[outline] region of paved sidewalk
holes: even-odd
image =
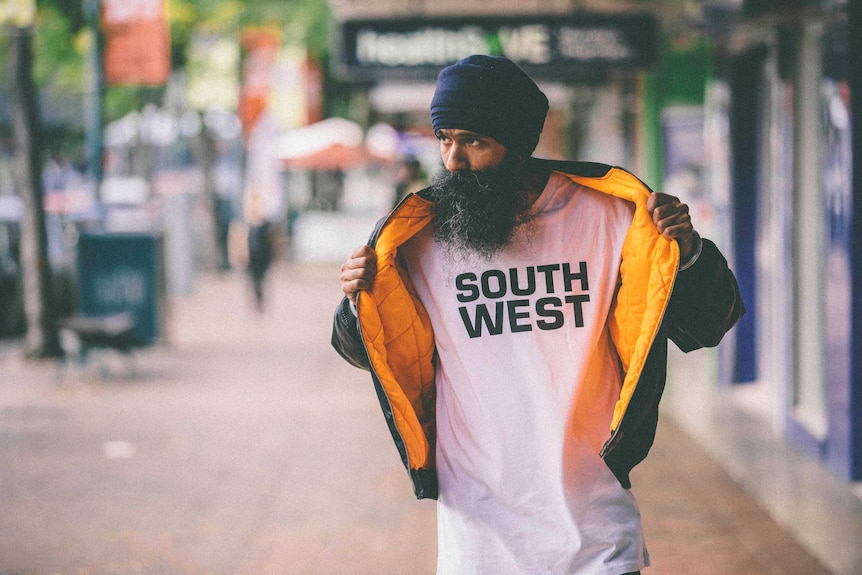
[[[367,374],[345,364],[329,346],[330,317],[339,296],[335,266],[278,266],[273,273],[267,311],[255,314],[241,274],[199,278],[193,297],[170,301],[168,343],[137,353],[133,372],[113,355],[101,354],[101,362],[113,375],[103,379],[97,362],[62,370],[54,364],[32,364],[22,359],[15,345],[0,342],[0,574],[5,575],[339,575],[433,575],[435,562],[434,502],[414,500],[407,476],[392,446]],[[744,493],[704,451],[665,417],[652,455],[632,476],[642,509],[653,563],[644,575],[820,575],[828,572]]]

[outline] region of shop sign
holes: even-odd
[[[440,68],[471,54],[503,55],[514,61],[535,77],[558,77],[562,74],[584,75],[605,73],[610,70],[646,68],[654,62],[657,54],[658,26],[652,15],[639,13],[614,15],[584,13],[564,16],[472,18],[347,20],[341,23],[339,62],[342,71],[349,79],[372,80],[397,77],[433,77]]]
[[[101,24],[105,40],[104,65],[105,82],[109,85],[161,85],[167,82],[171,70],[170,53],[170,40],[166,9],[166,0],[101,0]]]

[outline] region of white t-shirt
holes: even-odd
[[[637,505],[631,493],[622,487],[598,455],[607,436],[623,374],[605,321],[618,283],[621,247],[633,214],[633,205],[578,185],[556,172],[535,204],[529,232],[519,228],[517,237],[490,261],[477,258],[452,263],[426,228],[401,248],[411,279],[430,316],[438,352],[436,461],[440,485],[438,505],[438,575],[618,575],[643,568],[648,562]]]

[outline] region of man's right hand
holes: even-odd
[[[377,255],[371,247],[364,245],[353,252],[350,257],[341,267],[341,277],[342,291],[352,302],[356,303],[356,293],[361,290],[367,290],[372,284],[377,272]]]

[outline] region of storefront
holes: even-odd
[[[739,17],[715,43],[718,73],[708,92],[715,96],[707,107],[708,123],[719,131],[706,136],[720,143],[720,127],[727,129],[726,166],[711,165],[714,182],[727,182],[731,199],[732,259],[749,312],[734,330],[732,345],[723,365],[723,379],[744,388],[743,394],[777,433],[848,481],[862,479],[862,453],[859,442],[862,408],[858,400],[860,384],[853,352],[859,333],[852,328],[860,294],[853,290],[853,254],[854,196],[858,198],[860,182],[853,175],[854,157],[858,163],[859,151],[853,144],[853,118],[852,77],[859,72],[851,66],[846,3],[823,2],[821,6],[771,6],[744,2]]]

